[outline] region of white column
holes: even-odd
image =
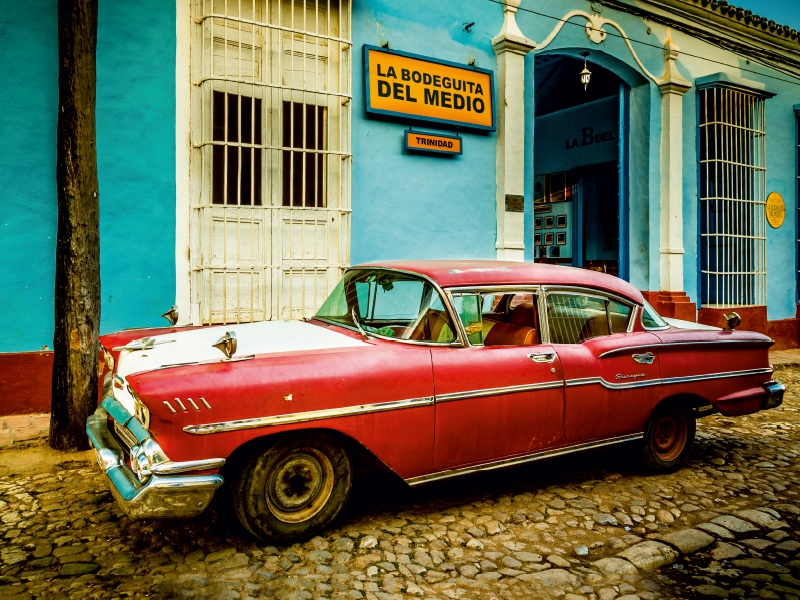
[[[683,218],[682,214],[683,186],[682,142],[683,138],[682,104],[683,96],[691,87],[691,83],[684,79],[677,70],[676,61],[680,51],[669,35],[664,47],[665,65],[664,74],[659,82],[662,98],[661,168],[660,223],[660,291],[684,291],[683,264]]]
[[[535,43],[524,36],[516,24],[515,14],[522,0],[507,0],[504,6],[504,24],[499,35],[492,40],[498,62],[497,135],[497,189],[496,198],[497,230],[496,247],[498,260],[524,261],[524,212],[506,211],[506,195],[524,195],[524,158],[525,154],[524,133],[525,128],[524,113],[524,56],[535,47]]]

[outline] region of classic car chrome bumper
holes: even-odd
[[[762,410],[774,408],[780,406],[782,403],[785,390],[785,385],[779,382],[773,380],[763,384],[763,386],[766,392],[766,396],[762,405]]]
[[[125,452],[108,428],[110,412],[118,425],[117,415],[121,409],[129,417],[129,413],[112,397],[106,397],[103,403],[87,421],[86,431],[111,492],[124,512],[132,519],[159,518],[188,518],[196,516],[203,512],[211,500],[216,490],[223,482],[223,478],[217,474],[203,475],[174,475],[180,472],[219,468],[225,463],[224,459],[178,463],[169,461],[155,442],[150,437],[140,441],[142,445],[131,448],[131,460],[139,462],[136,473],[125,464]],[[163,460],[154,464],[149,463],[154,454]],[[127,420],[121,425],[128,426]]]

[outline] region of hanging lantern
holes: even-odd
[[[584,87],[585,92],[590,81],[591,73],[588,69],[587,62],[587,58],[590,52],[582,52],[580,55],[584,57],[584,67],[580,74],[580,80]]]

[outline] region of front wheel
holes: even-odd
[[[288,543],[308,539],[323,529],[337,516],[347,499],[352,485],[351,467],[346,452],[329,436],[321,432],[290,434],[280,439],[264,451],[252,458],[234,483],[233,490],[233,503],[238,519],[249,532],[260,539]]]
[[[682,466],[688,457],[694,441],[696,429],[696,422],[691,408],[685,405],[677,403],[670,403],[658,406],[650,417],[645,427],[644,438],[643,459],[646,466],[653,471],[663,473],[673,472]]]

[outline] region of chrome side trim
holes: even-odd
[[[510,386],[467,391],[442,394],[436,394],[435,399],[436,403],[458,400],[518,393],[541,390],[559,388],[563,387],[563,381],[559,380],[558,381],[526,385]]]
[[[622,347],[609,350],[600,354],[598,358],[603,358],[636,350],[683,347],[701,345],[736,344],[756,344],[771,345],[775,342],[771,340],[753,339],[740,339],[735,340],[721,340],[699,341],[677,342],[670,342],[662,343],[656,342],[649,344]]]
[[[666,378],[662,379],[664,384],[669,384],[682,383],[715,379],[719,379],[739,377],[768,374],[772,374],[773,368],[762,368],[755,369],[717,373],[680,377]]]
[[[209,410],[211,410],[211,407],[204,397],[200,397],[199,399],[205,407]]]
[[[171,474],[195,471],[204,470],[218,469],[225,465],[226,460],[222,458],[207,459],[178,462],[169,462],[161,464],[157,464],[150,467],[150,471],[154,474],[160,475]]]
[[[189,425],[183,428],[185,432],[198,435],[283,425],[348,416],[424,406],[433,405],[435,400],[433,396],[426,397],[370,404],[352,406],[314,411],[309,411],[293,414],[289,414],[222,422],[194,425]]]
[[[655,356],[652,352],[648,352],[643,354],[635,354],[637,353],[632,354],[633,360],[641,364],[651,364],[654,362]]]
[[[167,407],[171,414],[176,414],[176,410],[173,408],[169,402],[169,401],[166,400],[162,403]]]
[[[662,384],[666,385],[698,381],[739,377],[767,374],[771,374],[774,371],[770,368],[763,368],[747,370],[715,373],[689,376],[647,380],[628,383],[615,383],[609,382],[600,377],[593,377],[565,380],[568,387],[584,385],[599,384],[608,389],[625,389],[652,386]]]
[[[615,383],[609,382],[600,377],[590,377],[584,378],[566,380],[566,386],[571,387],[585,385],[599,384],[608,389],[616,390],[654,386],[663,384],[663,379],[655,379],[639,381],[635,381],[630,383]]]
[[[442,471],[426,475],[405,479],[406,483],[413,487],[426,483],[434,481],[477,472],[492,470],[514,466],[530,462],[552,458],[563,455],[589,450],[620,443],[642,439],[644,433],[637,433],[598,441],[590,442],[568,447],[542,451],[528,455],[509,458],[482,464]]]

